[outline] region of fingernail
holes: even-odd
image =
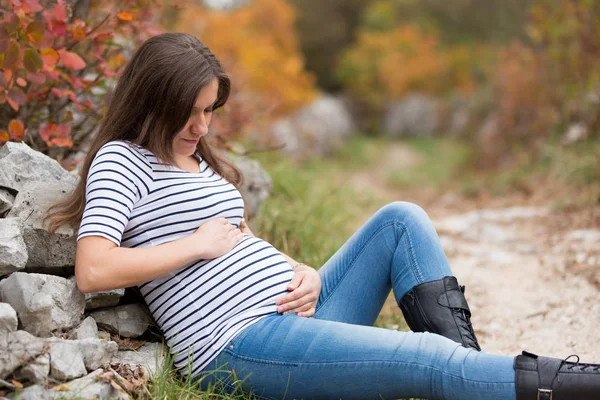
[[[278,307],[277,310],[277,312],[281,313],[283,311],[283,307]]]

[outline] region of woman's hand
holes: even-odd
[[[303,265],[296,268],[294,276],[288,285],[288,288],[291,292],[285,295],[276,301],[277,311],[284,314],[295,312],[299,316],[310,317],[315,314],[317,302],[321,289],[321,280],[317,271],[310,267]]]
[[[221,217],[207,221],[196,230],[191,236],[198,244],[197,248],[199,252],[198,257],[202,259],[213,259],[222,256],[231,250],[237,243],[243,239],[243,234],[239,229],[229,223],[226,218]]]

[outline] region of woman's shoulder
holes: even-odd
[[[100,147],[94,159],[98,162],[105,160],[110,160],[119,164],[135,166],[137,170],[144,170],[145,173],[149,173],[152,169],[148,156],[152,154],[143,147],[126,140],[111,140]]]

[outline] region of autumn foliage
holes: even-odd
[[[189,7],[181,15],[177,29],[193,34],[209,47],[224,65],[229,74],[233,77],[234,95],[228,110],[236,109],[238,114],[259,116],[267,113],[272,117],[284,115],[314,99],[316,92],[314,77],[304,69],[304,61],[298,45],[294,24],[296,18],[294,9],[284,0],[255,0],[235,10],[222,10],[208,9],[198,6]]]
[[[161,31],[154,24],[153,12],[160,10],[161,4],[155,1],[132,0],[99,2],[90,9],[82,10],[73,7],[64,0],[49,1],[35,0],[0,0],[0,142],[26,140],[32,147],[45,152],[52,148],[64,148],[63,155],[85,138],[96,126],[104,113],[103,98],[118,77],[127,51],[146,38]],[[123,38],[135,38],[138,42],[128,39]]]
[[[443,94],[449,90],[458,88],[465,91],[472,91],[474,83],[466,68],[454,68],[460,63],[466,61],[469,53],[460,49],[445,49],[440,46],[437,36],[433,33],[424,33],[415,26],[405,25],[388,30],[380,31],[362,30],[354,46],[346,52],[340,63],[339,74],[349,92],[376,110],[381,110],[385,103],[394,99],[398,99],[412,91],[436,94]]]
[[[516,42],[503,52],[495,82],[499,100],[500,130],[508,141],[518,140],[522,143],[531,143],[556,131],[563,132],[569,123],[580,123],[587,127],[592,134],[600,129],[600,3],[592,0],[537,0],[531,9],[528,27],[528,43]]]

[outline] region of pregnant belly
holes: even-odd
[[[218,315],[228,308],[232,312],[242,309],[261,307],[272,304],[287,292],[287,285],[294,275],[292,268],[280,252],[268,242],[245,234],[245,238],[226,254],[211,260],[200,260],[170,274],[139,287],[153,315],[158,323],[170,321],[169,314],[190,308],[205,316]],[[273,310],[277,309],[273,304]]]

